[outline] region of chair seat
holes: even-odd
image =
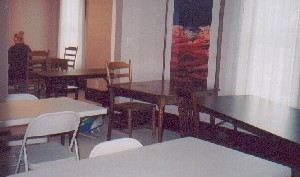
[[[114,105],[114,110],[117,111],[126,111],[130,109],[132,111],[139,111],[143,110],[143,111],[147,110],[151,110],[156,107],[154,106],[156,105],[146,103],[138,102],[126,102],[122,103],[119,103]]]
[[[76,159],[76,154],[73,152],[69,151],[67,146],[62,146],[60,143],[56,142],[50,142],[52,143],[48,143],[36,145],[31,145],[27,147],[27,151],[28,159],[29,169],[38,169],[43,167],[44,166],[48,166],[54,164],[60,163],[64,163],[67,161],[75,161]]]

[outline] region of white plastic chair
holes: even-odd
[[[120,138],[122,139],[117,139],[100,143],[93,148],[89,156],[89,158],[90,158],[102,155],[110,154],[127,150],[143,147],[143,146],[138,140],[131,138]]]
[[[32,170],[59,163],[63,163],[67,161],[79,160],[78,151],[78,146],[77,144],[76,135],[80,121],[80,117],[77,113],[70,111],[64,111],[66,112],[50,113],[44,114],[34,119],[28,126],[23,140],[22,145],[19,156],[15,173],[18,173],[20,164],[22,157],[25,165],[25,169],[27,172],[30,168]],[[74,131],[69,148],[66,147],[57,142],[51,142],[43,144],[39,144],[27,146],[27,142],[28,138],[33,137],[52,135],[62,133],[69,132]],[[72,152],[72,147],[74,146],[74,152]]]

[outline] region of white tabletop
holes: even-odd
[[[25,101],[17,101],[0,103],[0,127],[5,127],[28,124],[31,120],[42,114],[47,113],[57,112],[64,111],[73,111],[78,113],[82,117],[100,115],[107,114],[107,108],[105,108],[81,101],[66,97],[60,97],[58,98],[52,98],[35,100]]]
[[[290,168],[265,160],[249,155],[218,145],[194,138],[189,137],[147,146],[140,148],[108,155],[99,156],[94,158],[82,160],[78,162],[72,162],[67,164],[52,166],[48,168],[18,174],[17,176],[46,176],[81,177],[86,176],[93,177],[97,177],[101,176],[106,177],[190,177],[291,177],[291,172]]]

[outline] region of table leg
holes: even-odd
[[[50,81],[46,80],[45,83],[45,94],[46,98],[50,98],[51,88],[50,90],[51,85]]]
[[[197,94],[198,93],[194,92],[192,94],[192,108],[193,112],[192,123],[191,131],[192,135],[198,138],[199,138],[200,134],[199,126],[200,124],[200,110],[198,106],[197,99]]]
[[[160,99],[160,102],[158,106],[158,112],[159,110],[158,115],[158,141],[159,143],[162,142],[163,134],[163,124],[164,120],[163,116],[165,107],[165,101],[164,99]]]
[[[109,110],[108,114],[109,114],[108,131],[107,136],[107,140],[111,140],[111,135],[112,129],[113,119],[112,121],[114,114],[113,108],[114,102],[114,90],[111,88],[109,88],[110,96],[110,101]]]

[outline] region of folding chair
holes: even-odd
[[[127,150],[135,149],[136,148],[143,147],[143,146],[138,140],[131,138],[120,138],[122,139],[117,139],[100,143],[93,148],[89,156],[89,158],[90,158],[102,155],[110,154]]]
[[[63,163],[67,161],[79,160],[78,151],[78,147],[76,138],[76,135],[80,121],[80,117],[77,113],[70,111],[64,111],[66,112],[50,113],[44,114],[36,118],[29,124],[23,139],[22,145],[19,156],[15,173],[18,173],[20,164],[22,157],[25,165],[25,170],[27,171],[30,169],[37,169],[54,164]],[[32,137],[37,137],[42,136],[53,135],[67,132],[74,131],[69,147],[64,146],[57,142],[51,142],[43,144],[33,145],[27,146],[27,140]],[[73,145],[75,153],[72,151]]]

